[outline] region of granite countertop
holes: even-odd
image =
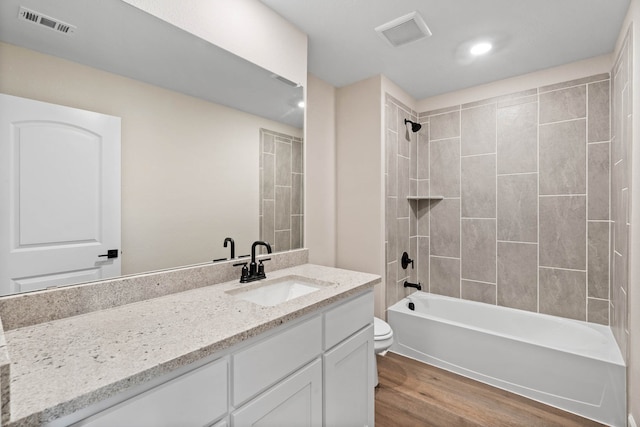
[[[320,290],[272,307],[265,307],[235,298],[227,292],[247,286],[252,287],[258,283],[241,284],[235,281],[208,286],[161,297],[12,330],[5,332],[6,346],[10,360],[10,397],[11,425],[37,425],[71,413],[139,384],[201,359],[251,337],[371,287],[380,281],[380,276],[308,264],[298,266],[267,273],[267,280],[293,275],[329,283]]]

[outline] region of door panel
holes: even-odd
[[[120,275],[120,258],[99,257],[110,249],[120,249],[120,119],[102,114],[0,94],[0,248],[0,295],[107,278]]]

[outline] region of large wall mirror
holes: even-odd
[[[293,249],[303,245],[302,179],[303,127],[303,88],[119,0],[3,0],[0,4],[0,92],[7,94],[121,117],[121,274],[126,275],[230,258],[230,249],[222,245],[226,237],[234,238],[236,256],[249,254],[252,242],[268,234],[276,251]],[[21,7],[71,26],[66,33],[48,27],[45,22],[27,22],[19,16]],[[282,201],[269,201],[270,194],[286,193],[288,203],[294,202],[295,207],[283,209]],[[282,180],[289,182],[290,190],[283,190]],[[287,215],[292,219],[286,234]],[[274,210],[265,212],[263,206],[273,206]]]

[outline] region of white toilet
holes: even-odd
[[[393,343],[393,332],[389,324],[380,318],[374,317],[374,350],[376,354],[384,354]],[[374,387],[378,386],[378,375],[376,358],[374,355]]]

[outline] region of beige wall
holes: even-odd
[[[307,36],[272,10],[257,0],[184,0],[180,1],[166,0],[123,0],[128,3],[260,66],[299,84],[306,85],[307,71]]]
[[[258,163],[259,129],[264,128],[301,137],[300,130],[195,98],[15,46],[0,43],[0,92],[122,117],[122,226],[123,274],[138,272],[208,261],[229,255],[221,244],[228,235],[236,240],[238,254],[249,253],[251,242],[258,238]]]
[[[305,242],[305,246],[310,249],[309,254],[309,259],[311,263],[329,266],[336,266],[336,128],[335,124],[336,116],[335,108],[336,96],[336,89],[331,85],[310,74],[307,79],[306,140],[306,173]]]
[[[630,170],[630,217],[629,258],[628,307],[627,305],[629,330],[628,357],[628,394],[627,398],[628,406],[628,411],[635,421],[636,425],[640,425],[640,191],[640,140],[637,135],[640,135],[640,119],[638,115],[634,114],[632,129],[632,140]],[[632,26],[632,41],[633,71],[632,112],[640,111],[640,31],[640,0],[632,0],[627,16],[621,30],[616,47],[615,56],[619,51],[625,36],[630,26]]]
[[[338,267],[383,275],[384,271],[384,189],[382,136],[382,121],[384,104],[382,100],[381,76],[376,76],[336,90],[336,121],[337,161],[336,166],[337,186],[336,209],[336,263]],[[376,315],[383,315],[384,295],[382,285],[376,288]]]

